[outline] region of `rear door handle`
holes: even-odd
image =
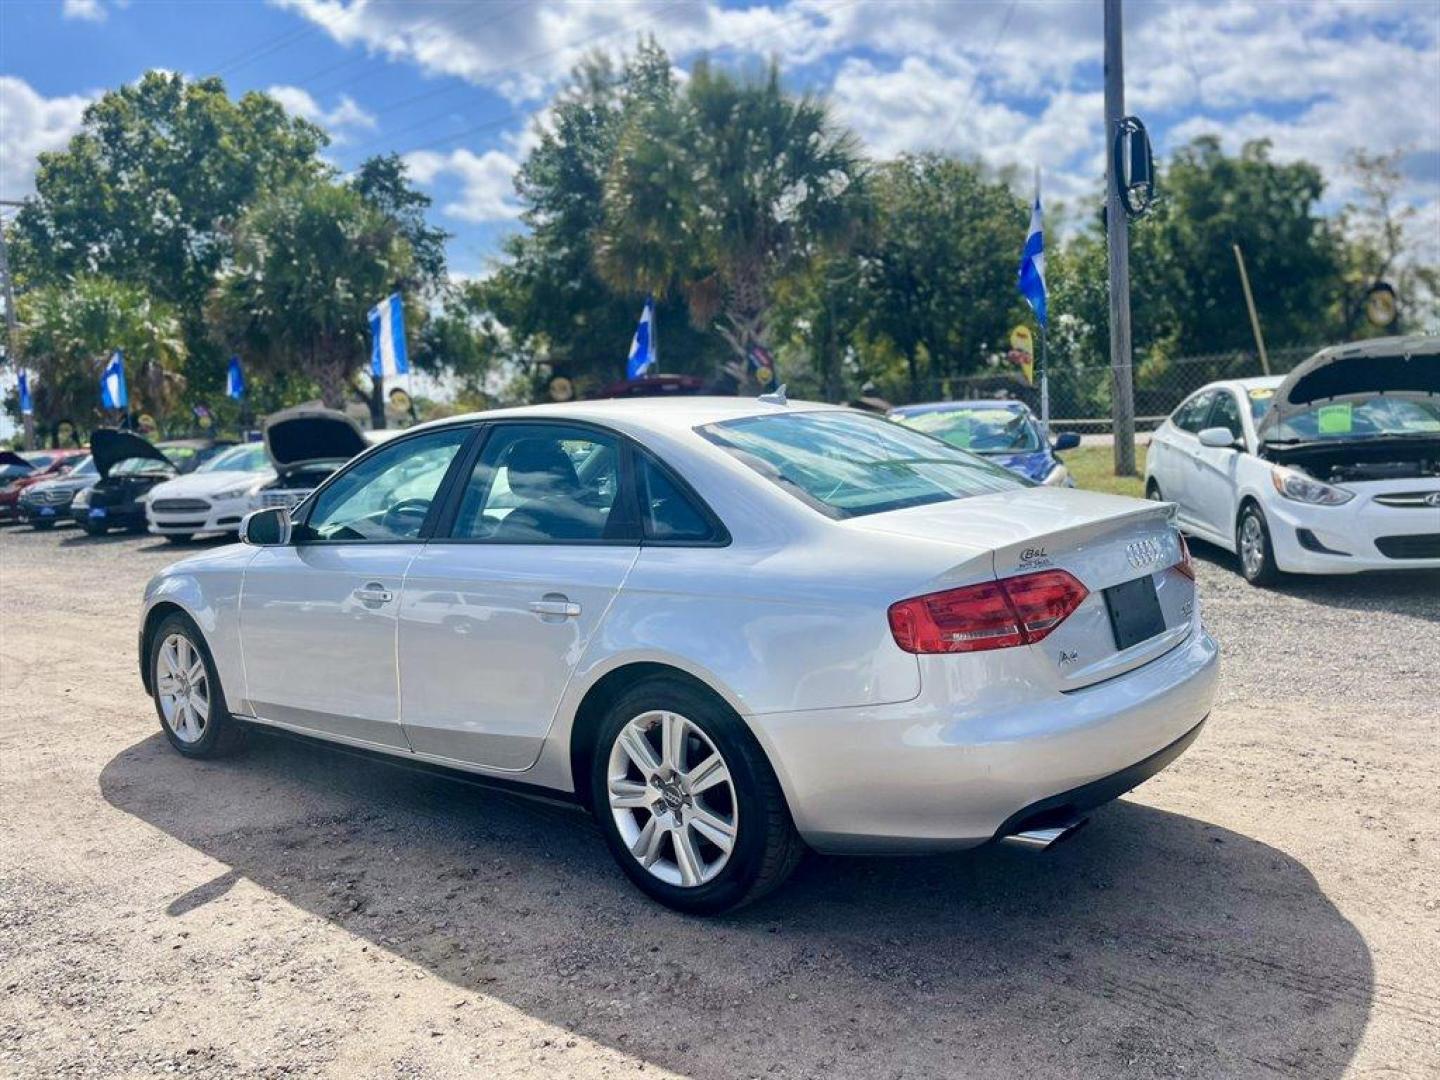
[[[532,612],[544,616],[575,617],[580,616],[582,610],[580,604],[570,601],[568,597],[557,593],[547,593],[542,599],[529,602],[529,608]]]
[[[379,582],[371,582],[353,591],[352,595],[363,603],[370,604],[384,604],[394,600],[394,593],[386,588]]]

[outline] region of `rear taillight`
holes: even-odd
[[[1177,532],[1181,557],[1174,567],[1179,572],[1194,582],[1196,576],[1196,572],[1188,544],[1183,534]]]
[[[1040,642],[1081,604],[1088,594],[1087,588],[1066,571],[1056,570],[1028,574],[909,599],[892,605],[887,613],[895,642],[904,650],[915,654],[984,651]]]

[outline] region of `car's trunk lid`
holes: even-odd
[[[965,567],[961,581],[943,573],[912,596],[973,583],[975,558],[989,550],[993,576],[1000,579],[1047,570],[1065,570],[1089,590],[1083,603],[1041,642],[1027,647],[1037,658],[1038,668],[1055,688],[1069,691],[1124,673],[1167,652],[1190,634],[1195,598],[1194,582],[1174,568],[1183,559],[1171,505],[1072,489],[1040,487],[988,494],[853,519],[848,525],[868,531],[952,543],[957,549],[956,568]],[[1121,649],[1104,591],[1147,576],[1152,579],[1163,626],[1159,632]]]
[[[369,447],[363,431],[353,419],[341,412],[314,405],[302,405],[272,415],[265,424],[264,439],[267,452],[279,476],[325,463],[338,464],[347,461]]]

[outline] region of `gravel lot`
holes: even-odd
[[[1226,649],[1223,691],[1206,733],[1174,767],[1101,813],[1077,841],[1043,857],[1000,849],[932,859],[810,859],[786,891],[734,916],[708,922],[675,916],[641,899],[613,867],[594,828],[577,813],[265,733],[238,759],[209,765],[185,762],[165,745],[135,671],[135,615],[143,581],[178,552],[153,538],[8,531],[0,537],[0,1070],[15,1077],[421,1077],[622,1076],[890,1078],[977,1076],[1440,1076],[1440,575],[1300,581],[1272,594],[1249,589],[1221,554],[1199,550],[1206,618]]]

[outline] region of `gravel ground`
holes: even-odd
[[[1301,581],[1269,594],[1247,588],[1222,554],[1199,550],[1206,618],[1226,649],[1222,694],[1205,734],[1175,766],[1098,815],[1080,838],[1043,857],[1001,849],[930,859],[810,859],[787,889],[755,907],[713,922],[681,918],[640,899],[612,865],[593,827],[577,813],[265,733],[241,757],[215,765],[185,762],[164,744],[134,669],[135,614],[143,581],[177,552],[154,538],[9,531],[0,540],[0,1073],[18,1077],[435,1077],[622,1076],[890,1078],[977,1076],[1440,1076],[1440,709],[1440,575]]]

